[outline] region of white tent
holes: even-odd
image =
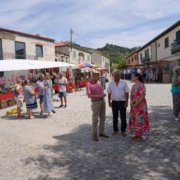
[[[43,61],[39,60],[34,60],[18,59],[11,59],[7,60],[0,60],[0,71],[16,71],[21,70],[38,69],[51,68],[60,67],[64,67],[68,68],[77,69],[78,67],[77,65],[61,62]]]
[[[96,69],[98,70],[107,70],[107,68],[101,67],[99,68]]]

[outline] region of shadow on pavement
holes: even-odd
[[[108,180],[139,179],[176,180],[180,179],[180,123],[174,121],[172,117],[172,109],[168,106],[151,106],[149,109],[150,123],[151,129],[149,138],[141,142],[135,142],[130,136],[123,138],[120,133],[116,136],[111,136],[107,139],[101,137],[99,142],[93,141],[91,135],[91,125],[87,124],[84,124],[74,129],[72,133],[52,137],[59,141],[53,145],[46,145],[42,147],[46,155],[39,154],[38,157],[30,157],[23,162],[25,166],[31,165],[33,164],[41,173],[41,175],[34,179],[60,179],[64,180],[69,179],[74,179],[81,180],[79,179],[96,180]],[[112,116],[111,114],[107,116],[106,127],[106,133],[109,134],[112,132]]]

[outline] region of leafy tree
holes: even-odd
[[[121,60],[118,65],[118,69],[123,69],[123,65],[124,67],[126,65],[126,61],[125,60]]]

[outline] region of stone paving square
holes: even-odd
[[[109,139],[101,138],[99,142],[92,141],[91,111],[90,107],[91,103],[85,93],[85,88],[73,94],[68,94],[68,105],[66,109],[62,108],[60,109],[56,108],[57,113],[50,118],[46,118],[46,115],[40,116],[38,108],[35,112],[36,119],[30,120],[26,118],[22,119],[18,119],[14,116],[9,117],[5,115],[8,108],[0,111],[0,180],[92,180],[180,180],[180,122],[175,122],[172,113],[172,96],[170,90],[171,84],[146,84],[147,90],[147,98],[150,120],[150,137],[140,142],[134,142],[130,136],[124,138],[119,134],[115,137],[111,135],[112,131],[112,114],[111,110],[107,105],[107,114],[105,129],[106,133],[110,135]],[[59,102],[55,102],[55,107],[59,107]],[[130,89],[133,83],[128,82]]]

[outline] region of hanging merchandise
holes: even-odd
[[[69,69],[68,67],[66,73],[66,78],[69,79],[70,74]]]
[[[33,73],[33,69],[31,69],[30,68],[29,73]]]
[[[2,79],[4,80],[2,81],[4,86],[6,84],[6,80],[4,76]]]
[[[7,83],[6,79],[7,80],[5,76],[4,79],[5,82],[4,82],[6,86],[6,81]]]
[[[52,73],[52,69],[50,67],[49,72],[51,75]]]
[[[11,82],[14,83],[15,79],[14,80],[14,75],[12,75],[11,78]]]
[[[9,76],[8,79],[9,83],[11,80],[11,78]]]

